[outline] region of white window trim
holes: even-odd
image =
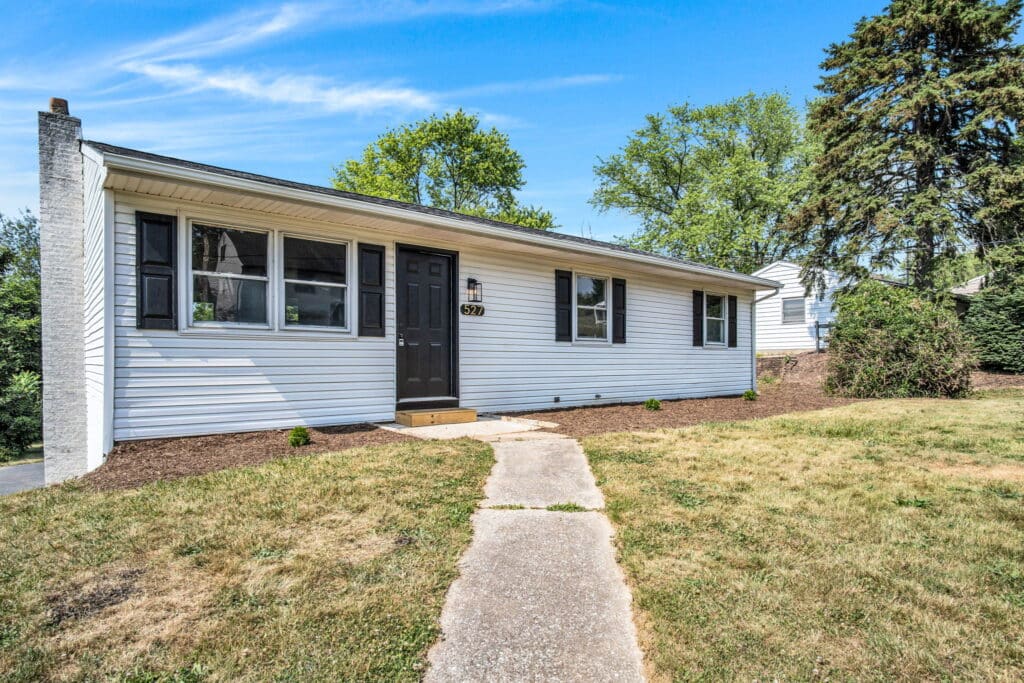
[[[727,347],[728,341],[728,320],[729,316],[728,303],[729,300],[727,295],[714,292],[705,291],[703,299],[703,321],[704,347]],[[708,322],[709,318],[708,314],[708,302],[711,295],[722,298],[722,306],[723,318],[710,318],[712,320],[722,320],[723,340],[722,342],[708,340]]]
[[[353,321],[358,319],[355,290],[350,283],[355,276],[357,241],[349,238],[325,235],[318,232],[306,232],[293,228],[260,227],[196,215],[188,215],[178,211],[178,254],[180,267],[178,333],[187,336],[222,336],[229,338],[293,337],[307,339],[358,339]],[[267,294],[268,324],[239,323],[197,322],[192,320],[193,273],[204,274],[204,271],[192,271],[191,236],[193,224],[267,234],[268,238],[267,278],[268,288]],[[331,286],[344,286],[346,291],[346,328],[286,325],[284,321],[284,290],[283,261],[280,257],[283,252],[283,239],[285,235],[307,240],[346,244],[346,284],[322,283]],[[239,279],[264,280],[257,276],[235,276]],[[310,281],[300,281],[309,284],[318,284]]]
[[[353,258],[354,241],[340,238],[328,238],[308,235],[288,230],[279,230],[277,236],[277,252],[280,256],[280,276],[278,286],[278,297],[281,304],[277,307],[279,319],[277,329],[283,332],[314,332],[334,335],[343,334],[351,334],[353,328],[352,323],[354,312],[352,289],[349,284],[352,279],[355,265]],[[345,263],[346,271],[346,284],[284,278],[284,240],[286,236],[302,240],[346,245]],[[345,327],[338,327],[307,325],[288,325],[286,319],[285,283],[295,283],[324,286],[344,289],[345,313]]]
[[[573,343],[587,345],[602,345],[611,344],[613,299],[614,293],[611,286],[612,280],[611,276],[582,272],[573,271],[572,302],[572,333]],[[578,336],[578,299],[577,280],[579,276],[605,281],[606,301],[606,338],[586,337],[582,338]],[[595,309],[598,307],[584,306],[583,309]]]
[[[788,297],[781,299],[780,308],[781,325],[803,325],[807,323],[806,297]],[[785,302],[796,300],[801,301],[802,317],[800,321],[787,321],[785,317]]]
[[[190,329],[217,330],[251,330],[271,331],[274,327],[273,305],[274,255],[272,230],[228,224],[218,221],[207,221],[200,218],[190,218],[185,223],[183,246],[187,267],[185,303],[187,315],[181,317],[186,327]],[[198,225],[263,234],[267,241],[267,275],[263,277],[192,270],[192,227]],[[194,295],[194,277],[197,274],[233,279],[261,281],[266,283],[266,323],[239,323],[208,321],[197,321],[193,319]]]

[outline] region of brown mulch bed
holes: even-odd
[[[972,374],[972,385],[974,389],[1024,388],[1024,375],[1016,374],[990,372],[978,370]]]
[[[362,446],[408,441],[413,438],[367,424],[345,426],[309,428],[311,444],[293,449],[288,443],[288,430],[280,430],[121,442],[116,444],[103,465],[83,478],[96,490],[111,490],[133,488],[159,480],[171,480],[233,467],[256,465],[277,458],[335,452]]]
[[[664,428],[675,428],[707,422],[755,419],[793,412],[814,410],[853,403],[853,399],[826,396],[821,386],[827,359],[826,354],[806,353],[794,356],[787,362],[782,359],[764,359],[772,362],[759,364],[762,379],[768,374],[777,378],[774,382],[760,385],[761,394],[757,401],[748,401],[741,397],[731,397],[662,401],[660,411],[648,411],[639,404],[615,405],[595,407],[550,410],[520,414],[521,417],[558,423],[558,427],[550,430],[579,437],[611,432],[649,430]]]

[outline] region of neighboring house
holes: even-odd
[[[393,421],[397,408],[458,406],[493,412],[674,398],[734,395],[756,386],[752,317],[755,292],[779,286],[773,281],[567,235],[534,230],[434,209],[214,167],[80,139],[80,121],[68,115],[66,102],[54,100],[50,113],[40,113],[40,206],[43,277],[44,438],[47,482],[79,475],[100,465],[115,441],[318,425]]]
[[[956,312],[959,317],[963,318],[967,313],[970,307],[971,301],[975,295],[979,293],[986,285],[991,273],[974,277],[959,285],[951,289],[950,291],[954,298]]]
[[[808,294],[800,279],[801,266],[787,261],[777,261],[758,270],[752,275],[777,281],[783,286],[777,293],[773,290],[759,291],[756,309],[756,352],[780,353],[790,351],[806,351],[825,347],[828,327],[834,319],[833,300],[834,294],[839,285],[839,279],[836,273],[829,271],[826,276],[826,288],[822,297],[814,293]]]

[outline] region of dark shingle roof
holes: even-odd
[[[686,266],[732,278],[751,278],[769,282],[764,279],[683,259],[665,256],[613,243],[550,231],[544,231],[485,218],[481,218],[421,205],[355,193],[316,185],[302,183],[175,158],[90,140],[82,142],[103,153],[131,158],[275,186],[309,192],[331,197],[343,198],[367,204],[395,208],[472,224],[481,224],[512,232],[550,239],[553,243],[560,242],[607,248],[624,253],[652,257],[677,266]]]

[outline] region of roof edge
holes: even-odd
[[[573,251],[659,266],[706,277],[740,283],[754,287],[778,289],[783,285],[773,280],[749,275],[584,238],[544,231],[412,204],[340,191],[325,187],[300,183],[167,157],[84,139],[81,144],[102,155],[104,165],[129,171],[146,172],[182,180],[216,185],[232,189],[253,191],[281,197],[431,224],[438,227]]]

